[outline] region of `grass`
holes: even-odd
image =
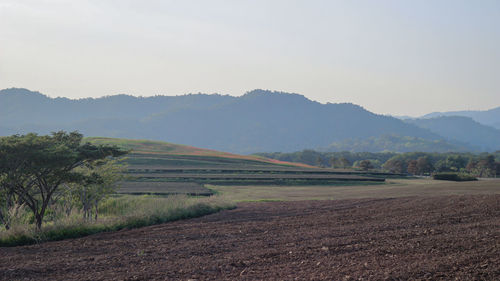
[[[236,206],[219,196],[215,196],[208,198],[197,198],[180,195],[164,197],[154,196],[142,196],[122,195],[107,199],[100,207],[100,217],[97,222],[86,222],[81,219],[81,214],[74,214],[67,218],[43,224],[42,231],[36,231],[32,225],[15,225],[9,230],[0,230],[0,246],[15,246],[80,237],[96,233],[141,227],[183,219],[198,217],[219,211],[225,209],[230,209]]]
[[[367,198],[389,198],[413,196],[430,196],[453,195],[482,194],[500,194],[500,179],[492,179],[469,182],[460,182],[440,181],[429,179],[388,179],[386,184],[377,184],[363,183],[352,186],[321,186],[319,185],[311,186],[229,186],[207,185],[206,187],[218,194],[222,195],[229,200],[237,202],[260,201],[286,201],[309,200],[333,200]]]

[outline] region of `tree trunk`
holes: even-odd
[[[36,222],[36,226],[38,231],[40,231],[42,227],[43,216],[40,214],[36,214],[35,216]]]
[[[36,213],[35,216],[37,229],[40,231],[42,227],[43,219],[49,202],[47,199],[43,201],[42,204],[41,210],[38,212],[34,212]]]
[[[95,221],[97,221],[98,217],[98,202],[96,199],[95,206]]]

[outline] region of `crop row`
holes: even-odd
[[[277,168],[255,169],[239,169],[217,168],[172,168],[166,169],[153,166],[149,167],[135,167],[128,169],[128,173],[133,174],[258,174],[307,174],[336,175],[363,175],[380,177],[395,176],[405,176],[401,174],[385,173],[381,172],[361,171],[336,170],[316,169],[289,169]]]
[[[188,179],[209,180],[213,179],[236,180],[267,180],[284,179],[307,180],[337,180],[374,181],[384,181],[384,178],[378,178],[353,175],[341,175],[337,174],[333,175],[311,174],[188,174],[182,173],[174,174],[176,173],[153,174],[147,173],[149,174],[131,174],[136,179]]]

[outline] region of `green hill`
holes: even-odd
[[[139,169],[158,168],[166,169],[169,168],[206,168],[210,167],[238,169],[263,167],[267,168],[276,167],[284,168],[288,167],[313,168],[305,164],[294,163],[276,160],[254,155],[241,155],[177,144],[159,141],[126,139],[99,137],[88,137],[84,140],[96,144],[101,144],[114,145],[130,151],[127,161],[131,168]]]

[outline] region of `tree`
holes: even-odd
[[[407,170],[409,174],[416,175],[420,172],[419,171],[417,167],[417,161],[415,160],[410,160],[409,162],[408,160],[408,165]]]
[[[436,162],[435,166],[435,170],[439,172],[457,172],[466,167],[467,161],[467,159],[462,156],[458,155],[449,155],[444,159],[442,159]]]
[[[374,168],[370,160],[363,160],[359,162],[359,168],[360,168],[364,171],[366,171]]]
[[[465,169],[470,173],[473,174],[475,172],[478,162],[478,161],[472,158],[471,158],[467,164]]]
[[[115,191],[117,187],[117,182],[123,179],[124,165],[119,165],[116,160],[99,160],[77,168],[75,170],[85,176],[85,182],[76,183],[72,183],[68,185],[71,194],[74,200],[78,202],[83,211],[83,219],[91,221],[93,216],[96,221],[98,217],[98,207],[100,202]]]
[[[495,159],[493,155],[488,155],[486,156],[481,158],[477,163],[476,169],[477,167],[479,174],[480,177],[490,177],[495,176],[496,172],[496,166]]]
[[[4,189],[15,194],[33,213],[37,229],[40,229],[47,209],[56,193],[64,183],[76,183],[85,181],[86,177],[74,169],[100,159],[104,159],[110,156],[116,157],[128,153],[113,146],[95,145],[88,143],[82,144],[83,135],[77,132],[68,133],[61,131],[45,136],[41,136],[32,133],[25,135],[16,135],[8,137],[0,138],[0,171],[1,179],[0,186]]]
[[[497,168],[494,156],[492,155],[487,155],[477,159],[472,159],[472,157],[466,167],[466,170],[470,173],[476,176],[481,177],[490,177],[495,176],[497,172]]]
[[[417,173],[421,175],[424,174],[430,174],[434,169],[434,168],[429,158],[430,157],[424,156],[423,157],[419,157],[416,161],[417,161],[416,166],[417,169]]]
[[[406,171],[406,167],[405,162],[395,157],[393,157],[385,162],[383,166],[384,169],[389,171],[393,173],[403,173]]]

